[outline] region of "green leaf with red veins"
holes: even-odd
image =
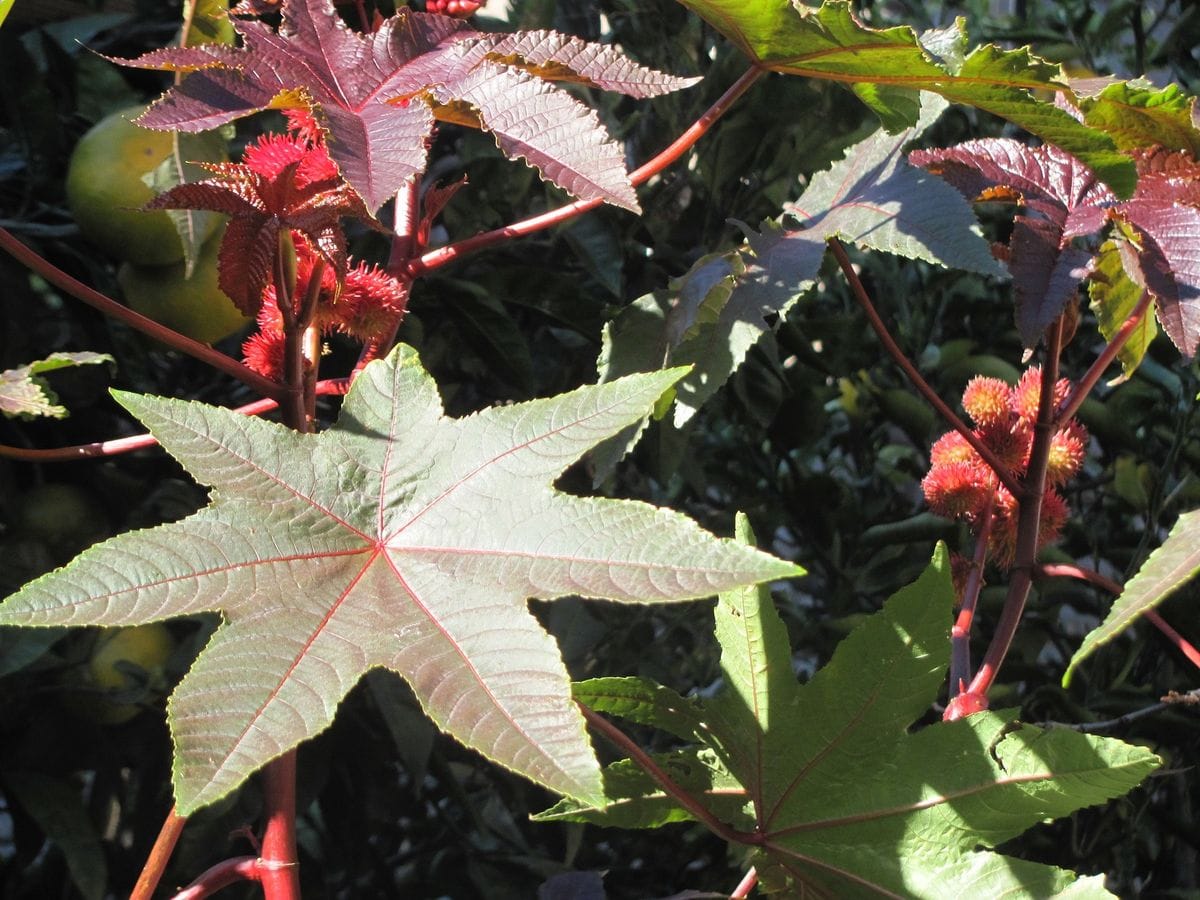
[[[479,32],[452,18],[401,9],[371,34],[356,33],[340,19],[330,0],[284,0],[279,31],[254,20],[234,23],[244,40],[242,49],[214,46],[157,50],[124,64],[146,68],[193,72],[138,119],[146,127],[189,131],[206,130],[263,109],[310,106],[328,136],[331,155],[347,181],[374,213],[408,180],[423,173],[435,118],[460,105],[452,121],[472,122],[494,134],[504,154],[525,159],[551,181],[582,199],[598,199],[637,211],[637,201],[625,170],[622,147],[610,139],[592,110],[553,86],[552,81],[575,81],[644,98],[686,87],[694,82],[635,65],[613,49],[545,31],[496,36]]]
[[[847,0],[827,0],[818,8],[785,0],[680,0],[737,45],[752,61],[771,71],[844,82],[876,113],[891,132],[916,123],[918,90],[937,93],[949,101],[980,108],[1003,118],[1083,159],[1115,192],[1128,197],[1136,182],[1135,170],[1106,133],[1082,124],[1065,111],[1033,96],[1031,90],[1067,90],[1060,67],[1033,56],[1027,48],[1004,50],[991,45],[980,46],[961,60],[934,61],[911,27],[873,29],[859,22]],[[943,31],[931,35],[940,48],[948,43]]]
[[[1107,897],[1102,878],[1076,878],[1074,873],[987,852],[1035,824],[1124,794],[1158,766],[1158,758],[1143,748],[1062,729],[1048,731],[1016,722],[1014,712],[983,712],[961,720],[916,727],[945,682],[954,594],[945,547],[939,547],[929,568],[912,584],[896,594],[840,644],[828,664],[803,686],[795,679],[786,631],[766,589],[749,587],[722,593],[715,614],[725,691],[711,699],[679,702],[639,684],[615,692],[609,683],[583,683],[576,695],[597,696],[610,713],[668,725],[675,733],[695,732],[701,744],[675,752],[693,763],[686,773],[695,780],[705,753],[712,776],[694,795],[715,818],[756,837],[759,884],[790,896],[951,898],[1017,896]],[[606,769],[606,809],[589,809],[567,800],[538,817],[608,823],[609,809],[617,822],[669,821],[669,802],[655,783],[632,778],[627,760]],[[753,542],[744,518],[737,527],[739,540]]]
[[[217,611],[225,620],[171,698],[168,717],[175,748],[174,782],[178,811],[186,815],[230,793],[255,770],[330,725],[340,700],[370,668],[387,667],[404,676],[434,722],[463,743],[560,793],[594,803],[602,798],[600,775],[557,647],[528,610],[526,600],[577,594],[635,603],[687,600],[742,584],[799,574],[797,567],[731,541],[715,539],[683,515],[638,502],[574,497],[554,491],[552,482],[591,446],[637,419],[682,372],[677,370],[637,376],[547,399],[494,408],[457,420],[444,417],[434,383],[409,347],[366,367],[347,397],[335,427],[312,436],[203,404],[121,394],[117,397],[199,481],[213,487],[211,505],[178,523],[122,535],[91,548],[67,566],[31,583],[0,606],[0,625],[124,625]]]
[[[1139,570],[1127,583],[1103,622],[1087,635],[1069,663],[1062,682],[1066,687],[1080,664],[1102,646],[1112,641],[1135,623],[1140,616],[1154,609],[1170,596],[1193,580],[1200,569],[1200,509],[1181,515],[1160,547],[1151,553]]]

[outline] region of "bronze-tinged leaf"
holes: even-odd
[[[328,138],[330,153],[344,177],[373,214],[406,182],[424,171],[437,107],[442,118],[491,131],[505,155],[528,160],[547,178],[580,199],[597,199],[637,210],[620,145],[610,139],[595,114],[552,84],[564,79],[645,98],[687,86],[691,82],[636,65],[609,47],[546,31],[501,35],[484,34],[451,17],[413,12],[403,6],[370,35],[356,32],[342,21],[330,0],[284,0],[279,30],[257,21],[235,21],[244,44],[240,49],[215,45],[157,50],[125,64],[139,67],[192,73],[152,106],[138,122],[148,127],[189,131],[206,130],[264,109],[304,105],[313,110]],[[459,102],[479,113],[458,117]],[[515,112],[540,117],[535,120],[519,118]]]

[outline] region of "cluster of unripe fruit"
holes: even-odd
[[[921,484],[930,509],[940,515],[965,521],[977,536],[987,527],[989,557],[1003,568],[1014,562],[1019,502],[962,434],[954,430],[937,439],[930,451],[931,468]],[[1041,368],[1030,368],[1012,388],[1000,379],[980,376],[970,380],[963,393],[963,406],[974,425],[973,435],[991,451],[1009,475],[1022,478],[1029,464],[1041,390]],[[1088,437],[1083,426],[1071,419],[1051,437],[1037,546],[1041,547],[1055,539],[1066,520],[1069,509],[1057,489],[1077,473],[1083,461]],[[1054,385],[1053,398],[1055,409],[1066,399],[1071,384],[1062,378]]]
[[[196,340],[211,344],[243,328],[248,321],[218,287],[217,256],[224,227],[220,216],[202,216],[204,236],[190,278],[185,271],[183,242],[167,211],[145,212],[140,208],[156,195],[145,178],[174,153],[176,138],[172,133],[141,128],[132,122],[145,108],[133,107],[108,114],[82,137],[71,156],[66,183],[67,202],[83,235],[111,256],[123,261],[117,275],[126,301],[134,310]]]

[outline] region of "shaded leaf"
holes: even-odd
[[[0,372],[0,413],[10,417],[30,417],[46,416],[64,419],[68,414],[67,409],[57,403],[57,397],[41,376],[57,369],[78,365],[103,363],[114,364],[113,356],[106,354],[85,351],[81,352],[56,352],[45,358],[17,368]]]
[[[1157,606],[1192,579],[1200,569],[1200,510],[1181,514],[1163,544],[1152,552],[1140,569],[1127,583],[1103,622],[1088,634],[1070,661],[1063,677],[1063,685],[1067,686],[1077,667],[1100,647],[1114,639],[1134,623],[1139,616]]]
[[[1129,277],[1122,257],[1127,251],[1128,244],[1111,240],[1104,243],[1097,254],[1089,283],[1089,292],[1091,307],[1097,318],[1097,325],[1104,339],[1110,340],[1131,314],[1142,296],[1144,289]],[[1146,314],[1118,352],[1124,375],[1129,376],[1136,370],[1158,331],[1153,315]]]
[[[10,772],[4,780],[4,790],[37,824],[53,847],[64,855],[72,881],[85,900],[100,900],[106,895],[107,867],[99,837],[77,789],[62,780],[37,772]]]
[[[168,716],[176,751],[173,776],[179,812],[189,813],[226,795],[257,768],[328,726],[341,699],[370,668],[386,667],[403,675],[434,722],[471,748],[561,793],[595,802],[601,797],[599,773],[556,646],[527,609],[526,598],[549,599],[570,594],[640,603],[695,598],[750,580],[790,576],[798,568],[730,541],[719,541],[679,514],[637,502],[580,498],[557,493],[549,484],[595,443],[637,419],[682,372],[641,375],[547,399],[486,410],[458,421],[444,418],[436,388],[411,349],[403,346],[364,369],[344,402],[336,427],[312,436],[206,405],[122,394],[117,397],[198,480],[213,487],[211,506],[180,522],[119,536],[88,550],[66,567],[31,583],[0,606],[0,625],[125,625],[208,611],[222,612],[225,620],[170,700]]]
[[[829,663],[803,687],[795,681],[786,633],[765,588],[738,589],[721,594],[716,613],[726,691],[704,704],[709,730],[702,742],[745,789],[753,811],[760,885],[792,896],[879,897],[1107,896],[1101,879],[1076,879],[1074,873],[987,852],[1032,825],[1112,798],[1129,790],[1158,765],[1158,758],[1144,749],[1067,730],[1044,730],[1016,722],[1013,712],[983,712],[961,720],[912,729],[942,686],[948,662],[948,638],[954,594],[946,549],[942,546],[918,581],[897,593],[840,644]],[[697,797],[713,815],[743,831],[749,829],[703,793]],[[629,794],[607,798],[620,803],[624,817],[634,817],[641,799]],[[660,799],[646,791],[647,814],[663,815]],[[606,811],[580,811],[579,817],[598,822]],[[744,518],[737,528],[740,539],[750,540]],[[570,803],[561,803],[555,815],[566,816]]]
[[[1132,194],[1136,181],[1135,170],[1107,134],[1085,125],[1052,104],[1037,99],[1029,92],[1036,89],[1067,90],[1060,67],[1033,56],[1027,48],[1004,50],[992,45],[980,46],[959,62],[951,51],[938,63],[924,48],[913,29],[905,26],[874,30],[857,21],[847,0],[827,0],[818,8],[777,0],[749,3],[732,0],[680,0],[736,44],[750,59],[772,71],[838,81],[851,85],[855,93],[876,112],[889,130],[896,131],[917,121],[916,92],[922,90],[937,93],[949,101],[974,106],[1004,118],[1081,159],[1121,196]],[[933,37],[932,47],[943,50],[957,46],[942,33]]]
[[[195,163],[217,163],[227,159],[225,139],[218,131],[193,134],[173,133],[171,153],[154,170],[143,177],[143,181],[158,195],[181,184],[202,180],[204,172]],[[202,209],[166,209],[167,213],[175,227],[184,250],[185,278],[191,278],[202,243],[216,229],[211,220],[217,213]]]
[[[852,147],[833,168],[815,175],[800,199],[786,207],[780,224],[767,223],[759,233],[747,228],[747,243],[739,250],[705,256],[671,287],[677,297],[661,326],[644,298],[627,318],[619,317],[606,335],[606,356],[653,367],[686,364],[694,368],[676,387],[675,426],[683,426],[728,379],[768,329],[768,317],[782,313],[815,282],[829,238],[835,236],[864,247],[993,276],[1005,271],[993,258],[972,211],[956,190],[907,163],[901,150],[931,125],[946,107],[945,101],[926,93],[919,124],[894,136],[878,131]],[[664,344],[668,352],[664,358],[657,349]],[[786,227],[798,221],[803,228]]]
[[[609,139],[594,112],[552,84],[564,79],[647,98],[694,83],[638,66],[609,48],[546,31],[492,36],[446,16],[413,12],[403,6],[370,35],[353,31],[339,18],[330,0],[284,0],[279,31],[256,21],[238,21],[235,26],[244,39],[241,49],[214,45],[153,51],[125,64],[146,68],[193,72],[138,120],[147,127],[192,131],[205,130],[259,110],[302,106],[313,110],[329,137],[330,151],[343,176],[374,213],[407,181],[423,173],[435,118],[490,130],[505,155],[526,160],[550,180],[581,199],[599,199],[636,211],[639,206],[625,170],[622,148]]]

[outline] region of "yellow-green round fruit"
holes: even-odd
[[[145,705],[135,702],[126,702],[118,697],[144,687],[149,695],[160,695],[166,687],[164,675],[166,665],[175,647],[175,641],[166,626],[160,623],[105,629],[97,640],[80,684],[81,691],[70,698],[72,707],[88,719],[103,724],[121,724],[134,718]]]
[[[214,343],[242,329],[249,321],[219,288],[217,259],[223,228],[202,245],[191,279],[185,277],[185,268],[182,262],[166,266],[142,266],[125,263],[118,269],[117,277],[128,305],[136,311],[182,334],[205,343]]]
[[[16,519],[16,530],[19,537],[32,539],[59,546],[72,553],[107,536],[109,532],[108,520],[98,501],[85,489],[67,483],[47,483],[35,486],[20,497]]]
[[[172,153],[174,138],[172,132],[144,129],[130,121],[144,112],[144,105],[118,111],[102,119],[81,138],[71,155],[66,182],[67,199],[73,215],[84,236],[114,257],[143,265],[165,265],[183,259],[183,246],[175,227],[165,211],[143,212],[140,208],[156,194],[142,179]],[[210,230],[216,227],[217,219],[206,217]]]

